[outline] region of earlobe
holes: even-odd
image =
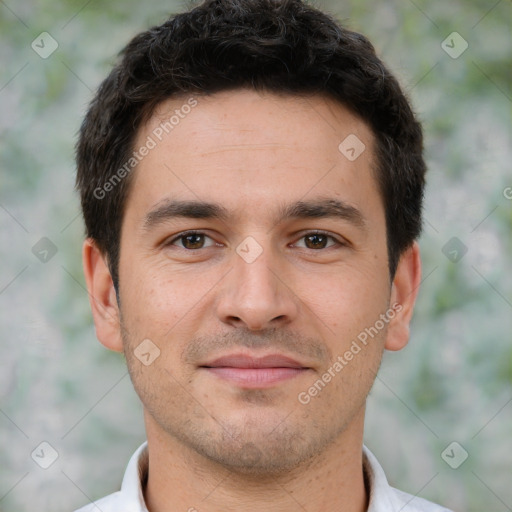
[[[121,352],[123,351],[119,317],[119,312],[115,290],[109,269],[105,257],[92,239],[89,238],[84,241],[82,253],[84,274],[89,295],[89,299],[96,330],[97,337],[102,344],[111,350]]]
[[[395,308],[396,313],[389,323],[385,345],[385,349],[394,351],[402,349],[407,343],[409,339],[409,327],[412,317],[415,303],[421,280],[421,261],[419,247],[415,241],[412,246],[402,253],[393,281],[392,285],[390,305],[398,304]]]

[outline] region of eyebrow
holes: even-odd
[[[366,221],[360,210],[338,199],[326,198],[321,198],[316,200],[304,201],[298,201],[294,203],[282,205],[278,208],[273,220],[274,224],[291,219],[307,219],[332,218],[344,220],[362,229],[366,229]],[[226,222],[232,215],[225,207],[217,203],[192,200],[175,200],[167,199],[157,204],[144,218],[143,226],[144,230],[149,230],[169,220],[176,218],[188,218],[218,220]]]

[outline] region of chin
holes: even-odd
[[[261,411],[251,419],[245,416],[244,420],[216,423],[216,430],[191,428],[181,438],[182,442],[199,455],[236,474],[257,478],[285,476],[295,469],[308,464],[320,454],[335,438],[335,432],[321,432],[317,430],[308,434],[309,430],[305,425],[291,424],[286,420],[286,415],[281,414],[277,423],[274,415],[266,421]]]

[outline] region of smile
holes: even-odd
[[[233,354],[219,358],[200,367],[221,379],[225,380],[246,388],[264,388],[293,378],[308,371],[309,368],[290,358],[279,354],[273,354],[263,357],[258,358],[243,354]]]

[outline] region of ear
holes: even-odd
[[[119,318],[119,310],[115,290],[109,269],[105,257],[92,239],[89,238],[84,241],[82,253],[84,274],[89,295],[89,299],[95,325],[97,338],[104,346],[114,351],[121,352],[123,351],[122,341]]]
[[[393,281],[391,291],[391,297],[390,304],[397,314],[389,321],[385,345],[385,349],[394,351],[402,349],[407,343],[409,339],[409,327],[417,295],[421,281],[421,263],[420,252],[418,244],[415,241],[412,246],[401,255]]]

